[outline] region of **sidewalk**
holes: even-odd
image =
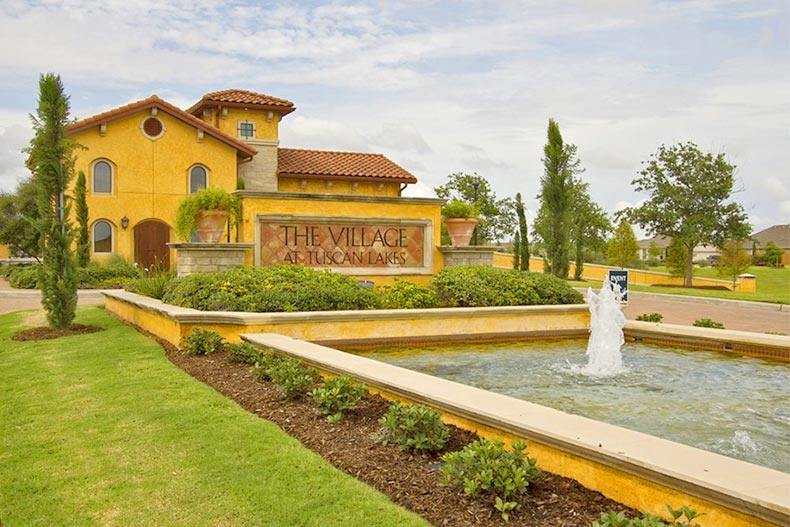
[[[7,281],[0,279],[0,314],[16,311],[41,309],[41,296],[39,290],[24,290],[11,288]],[[78,305],[95,305],[104,303],[104,298],[100,290],[78,290]]]

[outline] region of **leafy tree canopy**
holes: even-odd
[[[36,184],[32,176],[20,181],[14,193],[0,193],[0,243],[8,245],[12,253],[23,253],[37,258],[40,254],[40,233],[37,227],[38,209],[36,201]]]
[[[479,214],[478,235],[478,244],[503,241],[511,236],[516,225],[515,205],[512,198],[498,199],[487,180],[483,177],[476,174],[454,173],[449,176],[446,184],[435,188],[434,191],[439,198],[447,200],[459,200],[474,204]],[[477,189],[475,192],[475,183],[477,183]]]
[[[620,220],[613,237],[609,242],[607,254],[610,264],[622,267],[632,267],[638,258],[639,246],[633,230],[630,224],[624,220]]]
[[[649,233],[670,237],[686,250],[686,285],[691,286],[693,249],[700,243],[721,247],[726,240],[739,240],[748,237],[751,229],[747,221],[747,216],[740,204],[732,201],[735,165],[730,164],[722,153],[715,156],[701,151],[694,143],[688,142],[669,146],[663,145],[643,163],[644,168],[632,183],[636,191],[648,194],[649,198],[641,206],[624,209],[617,216],[646,229]]]

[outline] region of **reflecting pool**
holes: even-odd
[[[586,341],[561,339],[487,344],[444,344],[440,346],[385,348],[355,353],[366,357],[616,425],[790,473],[790,365],[729,354],[628,342],[623,348],[624,372],[613,377],[598,378],[585,375],[582,370],[587,361],[585,353]]]

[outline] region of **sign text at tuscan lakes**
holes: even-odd
[[[261,255],[260,264],[265,265],[284,263],[323,267],[422,267],[424,263],[425,225],[328,223],[264,222],[260,224]]]

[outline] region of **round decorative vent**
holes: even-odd
[[[144,134],[150,138],[155,139],[159,137],[163,134],[164,130],[164,125],[158,118],[154,117],[147,117],[143,122],[141,127]]]

